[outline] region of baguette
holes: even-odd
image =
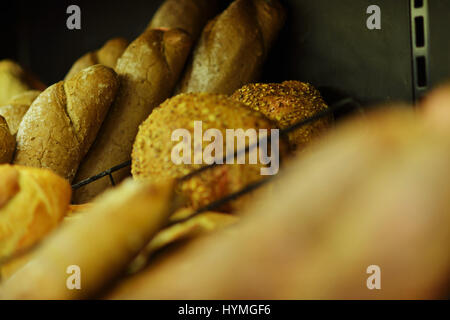
[[[206,26],[203,32],[178,89],[178,93],[201,92],[226,94],[230,95],[245,84],[256,81],[263,63],[273,42],[284,23],[285,17],[284,9],[277,0],[235,0],[225,11]]]
[[[45,85],[38,80],[35,76],[28,72],[23,69],[20,65],[13,61],[9,60],[0,60],[0,105],[4,105],[14,96],[23,92],[35,89],[38,90],[45,90]]]
[[[65,80],[72,79],[77,73],[86,68],[92,66],[96,64],[100,64],[114,69],[118,60],[128,46],[128,41],[123,38],[113,38],[105,43],[103,47],[96,51],[90,52],[84,55],[75,62],[66,76]]]
[[[15,135],[17,132],[20,123],[23,117],[33,102],[39,95],[42,91],[34,90],[29,90],[31,91],[26,91],[13,97],[6,105],[0,107],[0,116],[3,116],[8,124],[11,134]]]
[[[19,270],[0,287],[0,299],[77,299],[90,297],[121,272],[134,257],[150,240],[166,221],[171,211],[172,191],[173,187],[171,182],[154,185],[143,183],[139,183],[129,180],[117,188],[106,193],[79,219],[65,224],[42,244],[32,256],[30,261],[24,267]],[[68,290],[66,284],[69,276],[66,272],[67,268],[73,265],[79,266],[81,273],[81,290]]]
[[[5,163],[10,163],[12,159],[16,144],[14,137],[11,133],[7,123],[5,119],[0,115],[0,164]]]
[[[73,179],[80,162],[89,149],[114,98],[119,85],[115,72],[110,68],[100,65],[96,65],[83,70],[70,80],[53,85],[43,92],[33,103],[20,124],[17,134],[17,149],[13,163],[23,165],[41,168],[48,168],[70,181]]]
[[[147,29],[163,28],[174,29],[176,28],[181,29],[189,33],[193,40],[197,40],[203,28],[210,18],[212,18],[217,12],[219,0],[166,0],[159,8],[153,17]]]
[[[71,187],[67,181],[48,170],[8,165],[0,165],[0,265],[3,260],[15,255],[32,246],[58,225],[67,211],[71,196]]]
[[[130,45],[119,60],[116,68],[121,81],[121,88],[94,144],[80,167],[76,177],[75,182],[83,180],[131,159],[131,151],[139,126],[148,116],[156,106],[169,97],[173,89],[189,53],[192,43],[188,34],[178,29],[168,30],[147,30]],[[101,179],[77,190],[74,195],[74,203],[85,203],[111,185],[108,179]],[[129,175],[129,168],[125,168],[113,174],[115,180],[119,181]]]

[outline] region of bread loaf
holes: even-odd
[[[259,83],[247,85],[238,90],[232,95],[232,99],[239,101],[247,105],[254,110],[259,111],[271,120],[275,122],[280,129],[285,129],[328,108],[321,96],[319,91],[309,84],[298,81],[286,81],[280,84],[265,84]],[[324,117],[324,118],[302,127],[294,131],[289,134],[289,142],[291,149],[300,151],[312,140],[317,137],[328,129],[332,122],[332,117]]]
[[[48,168],[70,181],[74,177],[79,164],[94,140],[102,122],[114,98],[119,85],[115,72],[110,68],[100,65],[96,65],[81,71],[73,78],[64,82],[60,82],[48,88],[35,100],[21,122],[17,134],[17,148],[14,160],[15,164],[44,168]]]
[[[0,105],[4,105],[14,96],[20,93],[34,89],[39,90],[44,90],[45,86],[30,73],[24,70],[20,65],[13,61],[9,60],[2,60],[0,63]]]
[[[0,261],[18,253],[32,246],[57,225],[61,220],[67,211],[71,196],[71,187],[67,181],[48,170],[9,165],[0,165]]]
[[[192,141],[189,148],[193,155],[188,163],[175,164],[172,159],[173,149],[181,142],[172,140],[172,133],[179,128],[189,130],[191,137],[195,134],[194,121],[201,121],[203,133],[210,129],[219,130],[223,138],[223,155],[215,155],[222,160],[223,156],[231,154],[245,147],[233,142],[230,152],[227,151],[227,130],[240,129],[246,130],[253,129],[257,132],[261,129],[267,129],[270,135],[270,129],[276,128],[274,124],[258,112],[252,110],[242,103],[234,101],[224,95],[208,94],[181,94],[166,101],[152,113],[140,127],[133,149],[132,158],[132,174],[135,179],[155,181],[170,178],[181,178],[206,164],[202,163],[195,163],[194,159],[202,155],[202,151],[211,143],[205,140],[201,141],[202,150],[194,151],[194,145]],[[258,181],[262,178],[261,168],[266,166],[258,162],[251,165],[248,160],[243,164],[224,164],[204,172],[180,184],[180,192],[186,199],[186,206],[196,209],[209,204],[214,201],[239,190],[249,184]],[[230,203],[220,209],[224,211],[231,211],[239,207],[239,203]],[[249,139],[246,138],[244,144],[249,145]]]
[[[87,53],[80,58],[75,62],[66,76],[65,79],[66,81],[76,75],[77,73],[86,68],[92,66],[96,64],[100,64],[114,69],[116,65],[117,61],[123,53],[128,45],[128,41],[123,38],[113,38],[105,43],[103,47],[96,51]]]
[[[12,159],[15,148],[16,142],[14,137],[11,133],[7,123],[5,119],[0,115],[0,164],[5,163],[10,163]]]
[[[173,189],[172,182],[168,181],[157,185],[127,181],[117,188],[110,191],[101,196],[92,207],[85,212],[81,218],[65,224],[48,238],[42,244],[33,254],[29,262],[12,277],[2,284],[0,288],[0,299],[72,299],[89,298],[110,281],[122,273],[125,267],[150,240],[155,233],[163,226],[171,212],[172,193]],[[67,268],[73,265],[78,266],[81,271],[81,290],[68,290],[66,285],[68,277]]]
[[[157,30],[148,30],[136,39],[127,49],[119,60],[116,69],[121,81],[121,88],[94,144],[80,167],[75,180],[77,182],[90,177],[119,164],[131,160],[131,151],[139,126],[148,116],[156,106],[169,97],[183,67],[191,47],[190,36],[183,31],[174,29],[169,31]],[[110,181],[106,179],[100,179],[77,190],[74,194],[74,203],[83,203],[88,201],[105,189],[110,186]],[[113,173],[114,179],[118,182],[129,174],[129,167]]]
[[[269,50],[277,35],[284,23],[285,15],[284,10],[277,0],[236,0],[226,10],[207,25],[204,30],[181,82],[178,93],[197,92],[219,93],[230,95],[245,84],[256,81]]]
[[[15,135],[17,133],[18,127],[23,117],[33,102],[38,96],[42,92],[37,90],[29,90],[31,91],[26,91],[11,98],[9,102],[5,105],[0,107],[0,116],[3,116],[8,124],[11,134]]]
[[[177,28],[185,31],[190,34],[193,40],[196,40],[199,36],[204,26],[210,18],[212,18],[217,12],[219,0],[166,0],[159,8],[153,17],[147,29],[164,28],[173,29]]]

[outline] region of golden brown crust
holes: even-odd
[[[79,164],[93,142],[111,104],[114,99],[119,83],[115,72],[110,68],[100,65],[96,65],[83,70],[70,80],[53,85],[43,92],[33,103],[20,124],[17,135],[17,148],[14,163],[24,165],[41,168],[48,168],[70,181],[73,179]]]
[[[92,148],[81,165],[75,180],[77,182],[92,176],[126,161],[130,160],[132,147],[139,125],[145,120],[155,107],[170,95],[187,58],[191,45],[190,36],[183,31],[175,29],[170,31],[156,30],[147,30],[130,45],[119,60],[116,69],[121,80],[121,88],[113,105]],[[88,201],[111,185],[108,179],[101,179],[77,190],[74,195],[74,203],[83,203]],[[117,182],[121,180],[129,174],[129,168],[114,173],[114,177]]]
[[[18,127],[23,117],[33,102],[38,96],[42,92],[37,90],[29,90],[31,91],[26,91],[13,97],[6,105],[0,107],[0,116],[3,116],[8,124],[11,134],[14,135],[17,133]]]
[[[202,92],[230,94],[247,83],[256,81],[263,63],[274,40],[284,23],[285,15],[284,10],[277,0],[236,0],[220,15],[208,24],[204,29],[196,49],[180,84],[179,93],[196,92]]]
[[[9,102],[11,98],[20,93],[34,89],[38,90],[42,90],[46,87],[31,74],[23,69],[20,65],[13,61],[9,60],[0,60],[0,105],[4,105]]]
[[[64,224],[43,243],[32,255],[29,263],[19,270],[0,287],[0,299],[73,299],[88,298],[120,274],[127,265],[150,240],[155,233],[165,224],[171,212],[171,205],[173,193],[173,182],[169,181],[156,185],[127,181],[116,188],[102,195],[91,208],[86,211],[81,218]],[[81,290],[68,290],[65,284],[68,276],[67,268],[72,265],[80,266],[82,276]]]
[[[16,144],[14,137],[11,133],[7,123],[5,119],[0,115],[0,164],[4,163],[8,163],[11,162],[15,148]]]
[[[0,168],[0,192],[2,195],[0,201],[0,260],[7,258],[25,249],[30,247],[38,241],[58,224],[67,211],[71,195],[71,187],[67,181],[48,170],[9,165],[2,165]]]
[[[247,85],[238,90],[232,95],[232,99],[239,101],[260,112],[270,119],[275,122],[280,129],[284,129],[321,111],[327,110],[327,106],[322,98],[319,91],[309,84],[297,81],[286,81],[280,84],[271,83],[269,84],[256,83]],[[330,127],[331,123],[331,117],[326,117],[306,126],[304,126],[289,134],[289,142],[292,149],[299,150]]]
[[[123,38],[113,38],[105,43],[99,50],[87,53],[78,59],[73,65],[67,74],[65,80],[71,79],[75,75],[82,70],[88,67],[92,66],[96,64],[100,64],[114,69],[118,60],[128,46],[128,41]]]
[[[254,111],[242,104],[222,95],[208,94],[181,94],[166,101],[154,111],[140,127],[133,149],[132,158],[132,173],[135,180],[148,179],[156,181],[169,178],[180,178],[205,164],[174,164],[171,159],[172,148],[180,142],[171,140],[171,135],[176,129],[185,128],[193,134],[194,121],[202,121],[203,132],[210,128],[219,129],[224,138],[224,150],[226,150],[225,145],[226,129],[271,129],[275,126],[259,112]],[[227,164],[205,172],[181,184],[181,192],[188,198],[187,207],[198,208],[222,197],[227,194],[237,191],[248,184],[261,179],[260,170],[262,164]],[[203,149],[211,143],[203,141]],[[223,210],[232,210],[231,206]]]
[[[218,5],[218,0],[166,0],[159,8],[153,17],[147,29],[165,28],[172,29],[178,28],[183,30],[190,34],[193,40],[196,40],[199,36],[202,29],[209,19],[213,17],[216,14]]]

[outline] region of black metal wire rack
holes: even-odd
[[[319,120],[320,119],[331,115],[350,107],[359,106],[358,102],[349,97],[345,97],[332,104],[330,107],[317,113],[310,117],[304,119],[295,124],[284,129],[279,130],[280,136],[284,136],[304,126]],[[190,218],[203,212],[210,211],[222,207],[223,205],[257,189],[273,179],[273,175],[268,178],[265,178],[250,184],[238,191],[227,195],[205,206],[198,209],[188,217],[185,219],[177,220],[176,223],[182,222]],[[227,161],[235,158],[243,154],[250,152],[260,144],[260,140],[267,137],[261,137],[256,142],[241,149],[235,151],[234,154],[227,154],[221,163],[215,163],[203,166],[180,178],[179,181],[186,181],[199,174],[213,168],[227,163]],[[113,187],[115,183],[112,173],[127,167],[131,166],[131,160],[129,160],[102,172],[77,183],[71,186],[74,190],[78,189],[102,178],[108,176]]]

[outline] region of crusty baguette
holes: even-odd
[[[45,85],[40,82],[35,76],[28,72],[23,69],[20,65],[13,61],[9,60],[0,60],[0,105],[4,105],[14,96],[18,94],[32,89],[41,90],[45,90]]]
[[[65,224],[47,239],[33,254],[29,263],[18,271],[0,287],[0,299],[72,299],[87,298],[100,289],[114,277],[117,276],[163,225],[171,212],[172,190],[172,182],[168,181],[162,184],[154,185],[129,180],[117,188],[110,191],[101,196],[91,209],[84,213],[82,218]],[[72,265],[79,266],[81,273],[81,290],[68,290],[66,284],[69,276],[66,272],[67,268]]]
[[[29,90],[31,91],[26,91],[15,96],[5,105],[0,107],[0,116],[3,116],[8,124],[11,134],[15,135],[17,132],[20,123],[23,117],[28,110],[31,105],[41,92],[42,91],[36,90]]]
[[[176,29],[166,31],[154,29],[146,31],[130,45],[119,60],[116,69],[121,81],[121,87],[114,103],[104,123],[94,144],[81,165],[76,177],[75,182],[85,179],[131,159],[131,151],[139,126],[148,116],[156,106],[169,97],[183,67],[190,50],[192,43],[188,34],[183,31]],[[83,203],[88,201],[108,187],[110,183],[108,179],[100,179],[77,190],[74,194],[74,203]],[[120,181],[129,174],[129,167],[113,173],[115,180]]]
[[[166,0],[159,8],[148,25],[148,29],[163,28],[174,29],[176,28],[181,29],[189,33],[194,41],[197,39],[206,23],[217,13],[218,5],[219,0]]]
[[[256,81],[268,52],[278,33],[284,24],[285,16],[284,10],[277,0],[236,0],[226,10],[207,25],[204,30],[181,82],[178,93],[197,92],[219,93],[229,95],[247,83]]]
[[[18,166],[8,165],[0,165],[0,265],[2,260],[14,255],[32,246],[41,239],[60,222],[67,211],[71,196],[71,188],[68,182],[49,170]]]
[[[96,64],[100,64],[114,69],[118,60],[128,46],[128,41],[123,38],[113,38],[105,43],[102,48],[96,51],[86,53],[75,62],[66,76],[65,81],[75,76],[77,73],[86,68],[92,66]]]
[[[73,78],[64,82],[60,82],[48,88],[35,100],[21,122],[17,134],[17,147],[13,163],[35,167],[48,168],[70,181],[73,179],[80,162],[93,142],[119,87],[119,82],[117,76],[113,70],[101,65],[96,65],[81,71]]]
[[[0,164],[4,163],[8,163],[11,162],[15,148],[16,144],[14,136],[11,133],[8,125],[5,119],[0,115]]]

